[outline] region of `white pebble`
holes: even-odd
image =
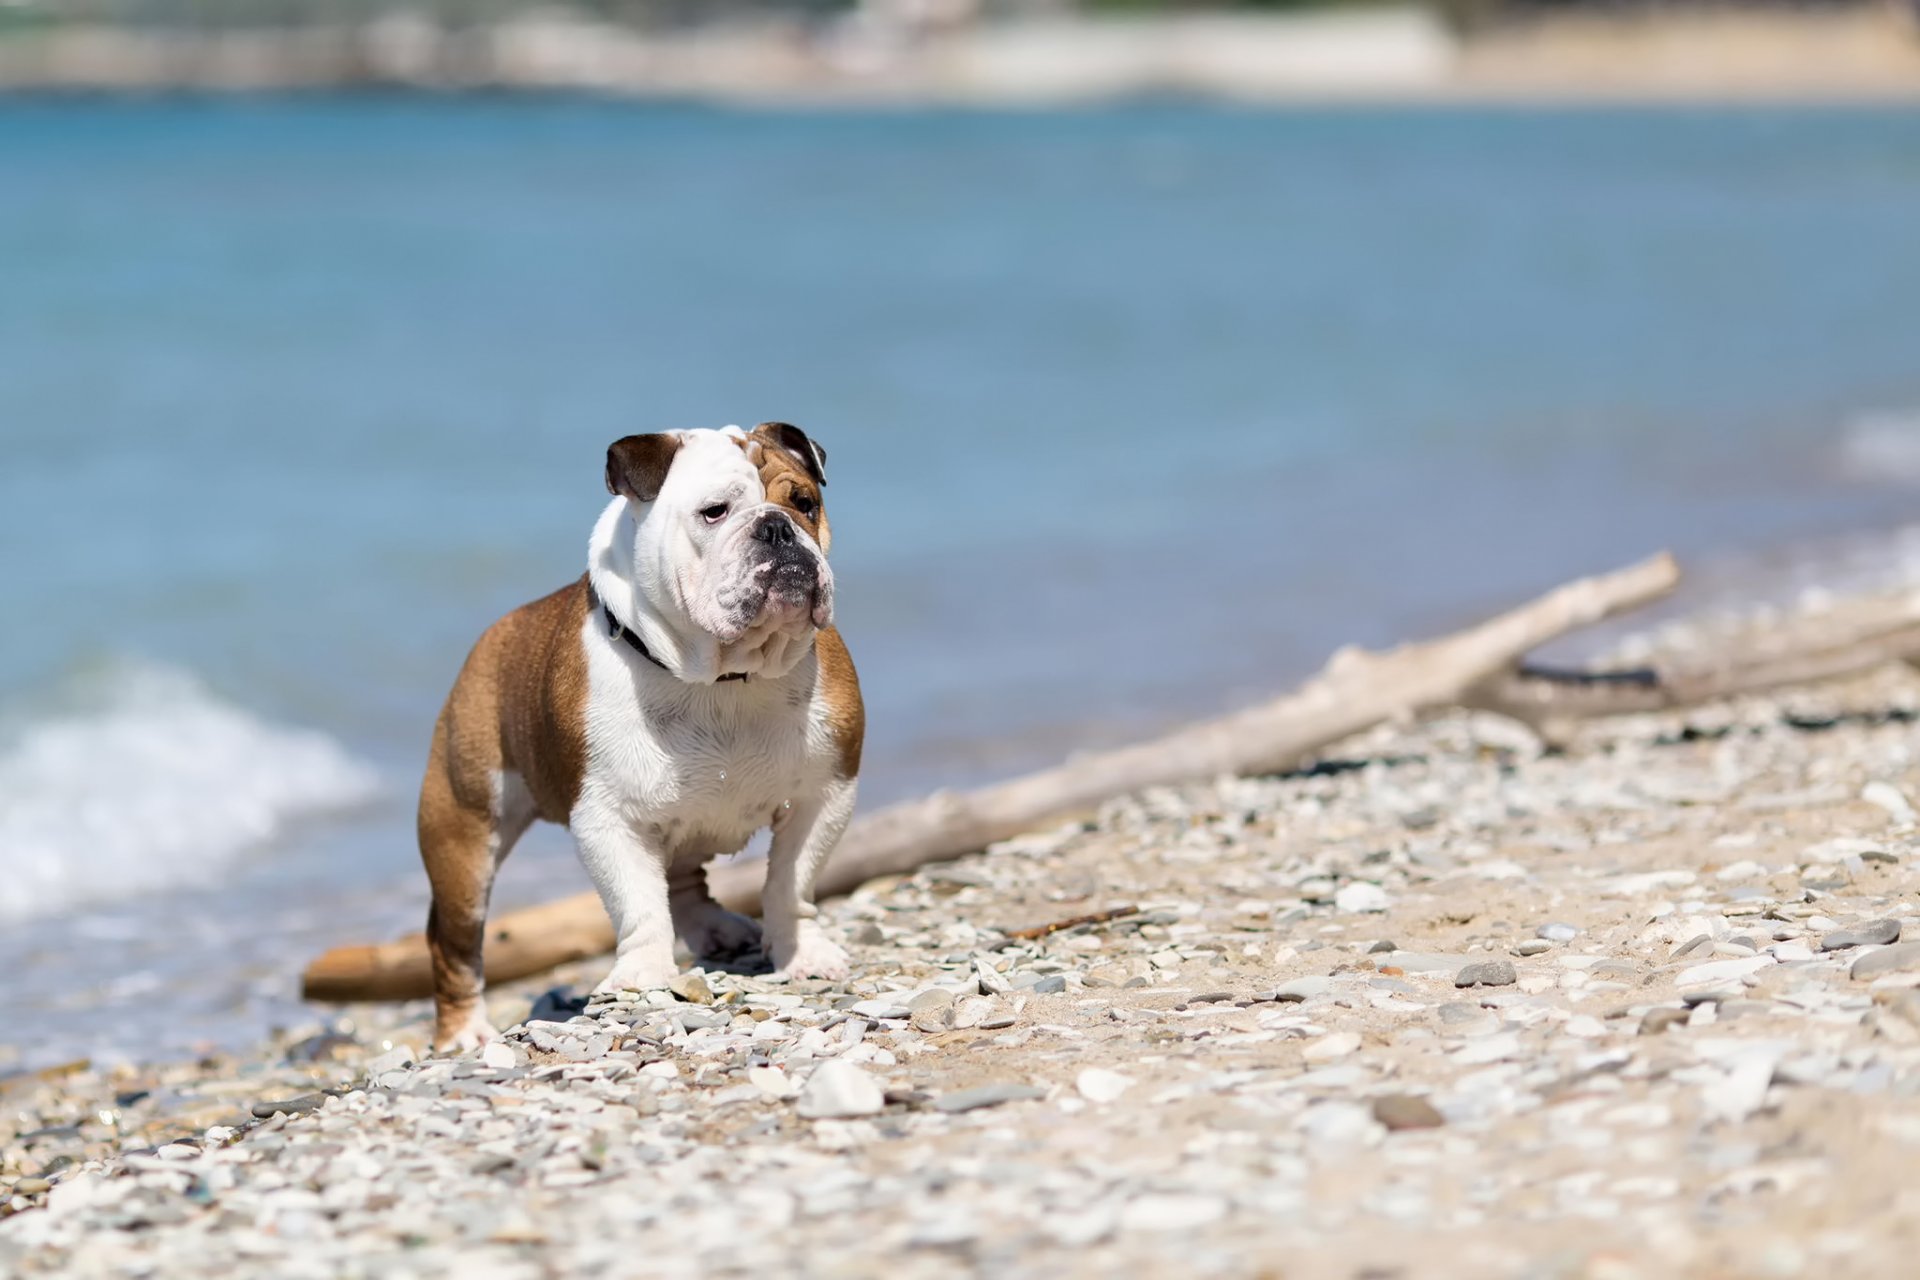
[[[1353,882],[1341,888],[1335,895],[1335,904],[1341,911],[1358,913],[1387,911],[1389,904],[1388,894],[1379,886],[1368,882]]]
[[[816,1067],[800,1093],[797,1108],[799,1115],[808,1118],[842,1118],[878,1114],[885,1106],[884,1093],[877,1081],[851,1062],[830,1058]]]
[[[1129,1229],[1147,1231],[1174,1231],[1189,1230],[1213,1223],[1226,1215],[1228,1205],[1223,1199],[1207,1195],[1171,1193],[1149,1193],[1135,1198],[1127,1206],[1122,1216],[1123,1225]]]
[[[1090,1102],[1103,1103],[1115,1101],[1127,1092],[1134,1084],[1132,1078],[1113,1071],[1101,1068],[1088,1068],[1081,1071],[1076,1078],[1076,1091]]]
[[[1308,1061],[1315,1062],[1331,1061],[1348,1055],[1358,1050],[1361,1044],[1360,1034],[1353,1032],[1339,1032],[1322,1037],[1306,1047],[1302,1054]]]

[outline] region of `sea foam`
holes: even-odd
[[[13,717],[0,728],[0,922],[38,916],[204,879],[247,851],[271,840],[292,822],[365,804],[380,789],[376,773],[323,733],[273,724],[217,697],[187,672],[157,666],[121,664],[76,685],[58,708]]]

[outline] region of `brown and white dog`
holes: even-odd
[[[433,891],[427,931],[436,995],[435,1048],[458,1052],[493,1036],[483,1004],[482,946],[488,901],[496,870],[535,817],[568,826],[614,926],[618,955],[600,990],[657,987],[675,976],[674,933],[700,958],[729,958],[762,946],[762,926],[723,908],[709,897],[702,867],[713,856],[737,851],[763,826],[772,831],[763,909],[765,951],[787,976],[843,977],[848,957],[814,919],[813,878],[848,821],[854,802],[865,720],[855,670],[832,622],[833,579],[825,558],[830,539],[823,505],[824,451],[796,426],[765,422],[748,434],[735,427],[631,436],[609,447],[605,480],[613,496],[593,529],[583,578],[500,619],[476,642],[437,721],[419,805],[419,843]]]

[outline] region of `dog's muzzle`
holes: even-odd
[[[769,605],[788,610],[812,609],[820,582],[819,556],[808,544],[784,512],[768,512],[759,517],[751,535],[757,551],[758,573],[765,574]]]

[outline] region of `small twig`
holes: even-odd
[[[1099,924],[1139,914],[1141,908],[1132,904],[1023,929],[1005,931],[1005,937],[1010,940],[1035,940],[1066,930],[1085,925]]]

